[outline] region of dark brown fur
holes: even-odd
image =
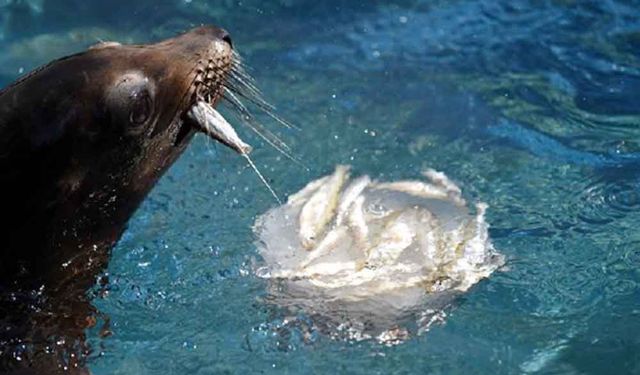
[[[3,220],[0,226],[0,318],[0,373],[11,371],[36,372],[46,362],[47,372],[54,372],[65,359],[71,369],[82,367],[82,355],[85,350],[83,332],[95,319],[95,312],[85,295],[108,260],[109,251],[123,233],[127,221],[161,176],[183,151],[195,132],[186,119],[185,113],[204,90],[213,103],[217,101],[232,60],[230,40],[223,30],[213,27],[200,27],[180,36],[154,44],[137,46],[104,45],[52,62],[0,91],[0,214]],[[205,89],[198,83],[208,71],[210,78]],[[28,345],[19,362],[16,358],[22,342]],[[67,343],[59,348],[52,342],[64,338]],[[45,346],[53,347],[53,354],[44,354]]]

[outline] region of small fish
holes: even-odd
[[[198,126],[200,131],[214,138],[242,155],[247,155],[252,151],[252,147],[242,141],[232,126],[228,123],[224,117],[209,104],[204,101],[197,101],[192,107],[188,113],[188,115],[194,122]]]
[[[283,204],[278,196],[257,168],[249,156],[253,148],[244,142],[238,135],[230,123],[217,111],[208,103],[204,101],[197,101],[189,110],[188,115],[193,121],[200,131],[216,139],[237,152],[244,157],[266,187],[279,204]]]
[[[322,237],[326,230],[327,225],[333,220],[339,201],[341,189],[349,177],[349,167],[345,166],[338,166],[334,174],[330,176],[326,183],[321,185],[302,208],[300,213],[299,226],[300,224],[299,234],[301,242],[304,248],[308,250],[312,250],[316,244]]]
[[[460,188],[441,172],[427,170],[422,173],[429,181],[409,180],[390,182],[376,182],[365,176],[350,181],[348,166],[338,166],[333,174],[311,182],[299,192],[290,197],[287,204],[272,210],[264,217],[257,233],[262,241],[261,252],[280,277],[295,276],[325,290],[336,298],[354,300],[396,291],[402,288],[421,288],[427,291],[455,290],[463,292],[501,266],[505,259],[496,252],[488,236],[488,225],[485,221],[486,204],[477,203],[475,215],[470,213],[464,203]],[[373,214],[369,208],[375,205],[385,207],[385,215]],[[291,225],[288,217],[298,217],[298,226]],[[382,189],[390,194],[378,194]]]
[[[345,188],[340,198],[336,219],[336,226],[340,226],[347,215],[350,212],[349,209],[355,202],[358,197],[361,196],[362,191],[371,183],[371,179],[367,176],[361,176],[355,180]]]
[[[259,251],[266,265],[257,275],[274,281],[269,284],[269,300],[297,312],[302,309],[319,322],[330,322],[327,331],[339,338],[346,326],[350,335],[377,337],[382,341],[400,342],[406,338],[405,325],[408,314],[417,313],[418,332],[427,330],[432,323],[442,320],[453,298],[488,276],[504,264],[504,257],[496,251],[489,237],[488,226],[485,220],[486,204],[478,203],[474,212],[465,205],[460,189],[445,174],[430,169],[422,173],[428,180],[377,182],[366,176],[350,180],[348,166],[338,166],[333,174],[309,183],[299,192],[290,197],[287,203],[273,209],[256,219],[255,231]]]

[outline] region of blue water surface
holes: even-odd
[[[256,149],[252,156],[280,196],[294,193],[312,179],[332,171],[336,164],[352,164],[355,172],[388,180],[418,176],[423,167],[439,169],[458,182],[468,199],[487,202],[491,235],[498,250],[507,256],[507,267],[474,287],[452,306],[444,323],[397,346],[386,346],[373,341],[333,341],[302,316],[296,325],[287,324],[287,312],[265,303],[265,283],[252,273],[259,260],[251,227],[256,216],[277,204],[242,158],[200,136],[155,188],[132,219],[105,272],[110,278],[108,293],[95,297],[94,304],[109,318],[112,335],[102,338],[97,329],[87,332],[93,351],[88,364],[94,374],[517,374],[640,374],[640,2],[628,0],[480,0],[380,1],[330,0],[230,1],[171,0],[161,1],[1,0],[0,9],[0,82],[3,86],[38,65],[103,40],[146,42],[165,38],[205,22],[227,28],[267,98],[278,107],[278,114],[301,127],[300,131],[282,129],[264,119],[290,146],[305,166],[294,164],[240,126],[239,131]]]

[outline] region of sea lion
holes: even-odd
[[[0,264],[0,373],[53,372],[81,368],[84,345],[83,329],[94,321],[95,312],[84,294],[94,284],[97,273],[105,267],[111,247],[118,241],[128,220],[161,176],[180,155],[196,132],[202,131],[242,153],[251,149],[232,144],[236,138],[216,134],[216,127],[205,123],[213,117],[194,115],[192,110],[203,105],[209,110],[228,94],[238,105],[231,79],[243,84],[229,34],[218,27],[202,26],[173,38],[147,45],[121,45],[117,43],[101,43],[84,52],[54,61],[32,72],[0,91],[0,212],[2,216]],[[249,91],[254,90],[250,83],[245,83]]]

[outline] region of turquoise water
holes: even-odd
[[[228,29],[266,97],[278,107],[278,113],[300,127],[301,131],[286,131],[263,119],[284,138],[307,168],[292,163],[241,127],[238,131],[256,147],[253,158],[281,197],[296,191],[312,179],[331,172],[336,164],[352,164],[355,172],[386,180],[415,177],[427,166],[443,171],[457,182],[470,200],[487,202],[491,236],[497,249],[507,257],[507,267],[474,287],[451,306],[445,323],[436,325],[427,333],[390,348],[372,341],[335,341],[318,331],[302,313],[292,325],[287,312],[264,303],[266,284],[253,274],[258,258],[251,227],[256,216],[277,204],[243,160],[226,149],[199,136],[143,204],[111,257],[108,293],[95,296],[94,303],[110,320],[112,335],[102,339],[96,330],[87,333],[93,349],[89,364],[93,374],[214,374],[225,373],[480,374],[546,373],[577,374],[640,374],[640,171],[640,4],[633,1],[332,1],[286,0],[266,4],[260,0],[207,2],[201,1],[18,1],[0,0],[0,83],[4,85],[35,66],[103,40],[142,42],[166,38],[200,23],[214,23]]]

